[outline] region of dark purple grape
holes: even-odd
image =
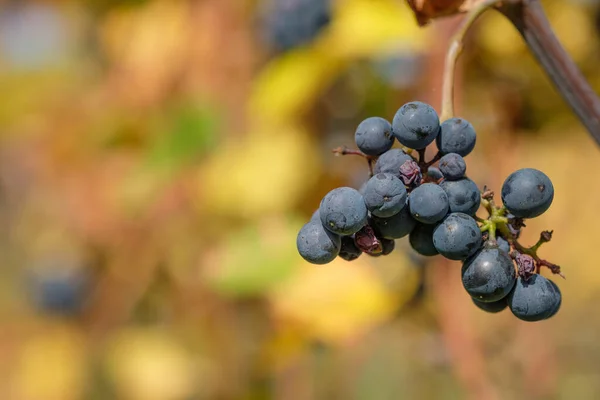
[[[363,192],[364,199],[368,210],[374,215],[381,217],[390,217],[398,212],[406,205],[407,195],[406,189],[402,181],[392,174],[386,173],[379,173],[370,178]]]
[[[468,215],[461,213],[451,213],[440,224],[435,227],[433,235],[433,243],[438,252],[445,257],[452,260],[463,260],[472,255],[481,248],[482,242],[482,237],[480,229],[475,220]]]
[[[374,174],[383,173],[389,173],[394,175],[400,179],[400,167],[407,161],[414,161],[412,157],[400,149],[391,149],[381,155],[377,160],[374,167]]]
[[[507,308],[508,304],[506,298],[500,300],[495,302],[481,302],[474,298],[471,298],[474,304],[480,309],[486,312],[491,313],[498,313],[502,311]]]
[[[434,245],[433,238],[433,233],[436,225],[431,225],[418,223],[412,231],[409,236],[409,242],[412,248],[418,253],[424,256],[433,256],[439,253]]]
[[[468,178],[463,178],[455,181],[445,180],[439,185],[447,195],[450,212],[461,212],[473,216],[479,208],[481,200],[480,192],[476,184]]]
[[[455,153],[465,157],[472,151],[476,143],[476,134],[472,125],[466,120],[459,118],[452,118],[442,122],[440,132],[436,140],[437,147],[442,154]]]
[[[325,229],[319,221],[306,223],[301,229],[297,237],[297,248],[300,255],[307,261],[314,264],[325,264],[331,262],[339,254],[341,243],[341,237]]]
[[[410,214],[409,207],[405,206],[399,213],[387,218],[382,218],[375,216],[371,216],[369,223],[374,229],[377,235],[383,238],[390,239],[399,239],[409,234],[413,229],[417,223]]]
[[[447,214],[449,210],[449,206],[448,197],[445,191],[439,186],[433,183],[425,183],[411,191],[409,198],[409,204],[411,215],[418,221],[427,224],[433,224],[442,220]]]
[[[330,231],[339,235],[350,235],[359,231],[362,227],[366,225],[368,212],[363,197],[357,190],[347,187],[341,187],[330,191],[322,200],[320,206],[319,211],[322,224]]]
[[[448,180],[454,181],[460,179],[464,177],[466,172],[466,164],[464,159],[459,155],[455,153],[448,153],[441,158],[439,162],[439,168],[444,177]]]
[[[370,117],[360,123],[355,133],[355,141],[359,149],[365,154],[372,156],[378,156],[387,151],[393,146],[394,141],[391,124],[385,119],[378,117]]]
[[[462,277],[463,285],[469,294],[474,298],[483,302],[495,302],[507,296],[515,284],[516,278],[516,272],[512,261],[508,254],[501,250],[496,246],[491,246],[488,241],[484,246],[483,249],[465,261],[462,268]]]
[[[341,245],[339,253],[339,257],[347,261],[352,261],[358,258],[362,253],[362,252],[356,245],[354,241],[354,236],[342,236],[341,239]]]
[[[531,322],[543,320],[548,318],[556,313],[560,307],[561,301],[561,293],[557,286],[552,282],[541,275],[535,274],[527,280],[520,278],[518,279],[514,289],[508,298],[508,303],[509,307],[515,316],[522,320]]]
[[[440,130],[439,118],[436,112],[430,105],[420,102],[411,102],[402,106],[395,115],[392,123],[393,133],[397,140],[403,145],[413,149],[422,149],[435,140]]]
[[[503,185],[501,194],[503,203],[510,213],[517,217],[524,218],[534,218],[544,213],[550,206],[554,197],[554,189],[551,181],[544,173],[538,170],[529,168],[525,168],[514,172],[507,178]]]

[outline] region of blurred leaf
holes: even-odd
[[[197,185],[200,198],[204,200],[203,205],[209,213],[250,218],[292,209],[308,187],[314,183],[317,176],[318,166],[318,156],[315,151],[316,145],[302,129],[292,126],[278,129],[273,126],[266,126],[264,130],[252,131],[243,141],[237,140],[221,147],[219,152],[209,161],[199,177]]]
[[[87,371],[85,341],[80,332],[60,326],[46,326],[42,334],[25,341],[18,361],[14,367],[15,377],[14,381],[13,394],[19,399],[70,400],[80,399],[84,391]]]
[[[297,270],[299,259],[296,251],[295,240],[297,233],[296,228],[298,224],[294,224],[276,219],[270,219],[255,227],[249,227],[229,237],[223,247],[218,249],[218,254],[214,260],[210,260],[208,280],[214,289],[227,296],[239,297],[260,295],[275,287]]]
[[[195,386],[208,390],[210,386],[206,361],[194,365],[201,370],[195,371],[189,354],[174,338],[155,330],[143,330],[121,331],[112,341],[109,346],[106,357],[106,365],[107,371],[117,393],[128,400],[174,400],[190,398],[194,393]],[[198,379],[202,380],[202,384],[197,383]]]
[[[387,318],[393,310],[393,299],[364,259],[360,258],[350,263],[337,259],[329,264],[321,266],[308,265],[287,282],[277,287],[271,297],[275,314],[287,323],[296,324],[315,338],[332,342],[337,342],[353,338]]]
[[[173,170],[199,159],[204,153],[215,145],[218,128],[217,118],[215,112],[208,109],[189,106],[184,106],[176,110],[164,127],[159,128],[160,132],[150,149],[147,158],[147,162],[150,166]]]

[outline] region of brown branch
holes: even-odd
[[[600,100],[594,92],[572,59],[562,46],[556,37],[544,12],[539,0],[505,0],[498,10],[510,20],[520,33],[531,51],[537,59],[564,99],[569,104],[596,142],[600,145]]]

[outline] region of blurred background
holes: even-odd
[[[546,214],[529,222],[522,243],[533,244],[542,229],[555,229],[554,240],[543,247],[540,255],[562,266],[567,279],[557,281],[563,293],[562,310],[551,320],[532,324],[520,322],[507,311],[491,316],[474,307],[460,283],[460,263],[414,257],[405,240],[398,240],[393,255],[318,266],[305,264],[295,250],[296,233],[331,188],[344,185],[358,188],[369,176],[364,159],[333,156],[331,148],[353,144],[355,126],[364,118],[376,115],[390,119],[401,105],[414,99],[431,103],[439,111],[443,59],[447,41],[458,20],[452,17],[420,29],[402,0],[2,0],[0,6],[0,399],[20,400],[371,399],[596,399],[600,390],[600,318],[595,301],[600,300],[600,272],[597,261],[600,190],[593,172],[600,168],[600,151],[540,70],[512,27],[493,11],[481,19],[470,36],[459,69],[457,113],[471,121],[478,132],[478,144],[468,159],[468,174],[479,185],[499,189],[505,177],[517,168],[535,167],[550,175],[556,190],[554,204]],[[562,43],[600,93],[600,3],[592,0],[548,0],[543,3]]]

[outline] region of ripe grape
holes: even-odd
[[[400,143],[412,149],[423,149],[437,138],[440,128],[439,118],[435,110],[430,106],[421,102],[411,102],[402,106],[395,115],[392,124],[393,133]]]
[[[386,173],[379,173],[370,178],[366,186],[363,194],[365,203],[369,211],[374,215],[381,217],[389,217],[397,213],[406,205],[407,195],[406,189],[402,181],[392,174]]]
[[[339,235],[350,235],[361,229],[367,222],[367,216],[368,212],[363,197],[357,190],[347,187],[341,187],[331,191],[322,199],[319,210],[322,224],[330,231]]]
[[[461,212],[473,216],[479,208],[481,200],[480,196],[480,192],[476,184],[468,178],[464,178],[455,181],[445,180],[439,185],[447,195],[450,212]]]
[[[501,195],[503,204],[514,216],[522,218],[533,218],[538,216],[545,212],[550,206],[553,200],[554,194],[554,189],[551,181],[544,173],[538,170],[529,168],[514,171],[505,181],[502,187]]]
[[[388,239],[398,239],[407,235],[412,231],[416,224],[416,222],[411,215],[408,206],[405,206],[399,213],[387,218],[383,218],[375,216],[371,216],[369,223],[373,228],[378,236]]]
[[[449,201],[445,191],[438,185],[431,183],[425,183],[411,191],[409,198],[409,205],[412,216],[418,221],[427,224],[433,224],[443,219],[449,211]]]
[[[388,255],[392,253],[395,248],[395,240],[382,238],[381,240],[382,248],[382,255]]]
[[[356,245],[354,241],[354,236],[342,236],[341,239],[341,244],[339,253],[339,257],[347,261],[352,261],[358,258],[362,253],[362,252]]]
[[[396,177],[400,177],[400,167],[407,161],[413,161],[413,158],[400,149],[391,149],[381,155],[377,160],[374,167],[374,174],[383,173],[390,173],[396,176]]]
[[[466,120],[459,118],[452,118],[442,122],[440,132],[436,140],[437,147],[442,154],[456,153],[464,157],[468,155],[474,148],[476,141],[476,134],[472,125]]]
[[[412,231],[409,236],[409,242],[412,248],[418,253],[424,256],[433,256],[439,253],[434,245],[433,238],[433,233],[436,225],[433,225],[418,223]]]
[[[430,178],[436,181],[440,181],[440,180],[444,179],[444,175],[442,173],[438,168],[431,166],[428,169],[427,174]]]
[[[377,117],[370,117],[360,123],[355,133],[355,141],[359,149],[365,154],[372,156],[378,156],[387,151],[393,146],[394,141],[391,124],[383,118]]]
[[[469,294],[474,298],[483,302],[494,302],[506,297],[514,286],[516,279],[516,272],[512,261],[507,253],[486,243],[483,249],[465,261],[462,268],[462,277],[463,285]]]
[[[508,304],[511,310],[516,317],[525,321],[538,321],[548,318],[556,313],[561,303],[561,292],[555,284],[541,275],[536,274],[531,276],[528,280],[521,278],[518,279],[514,289],[508,297]]]
[[[483,302],[478,300],[474,298],[471,298],[474,304],[480,309],[489,313],[498,313],[504,310],[508,305],[507,300],[508,299],[504,298],[495,302]]]
[[[445,257],[452,260],[463,260],[475,253],[481,246],[481,232],[477,223],[472,217],[463,213],[452,213],[445,218],[434,230],[433,237],[433,243],[438,252]]]
[[[441,158],[439,162],[439,168],[444,177],[448,180],[458,180],[464,177],[466,170],[466,164],[464,159],[459,155],[455,153],[448,153]]]
[[[302,227],[297,237],[297,248],[300,255],[307,261],[314,264],[325,264],[331,262],[339,253],[341,245],[341,237],[325,229],[320,222],[314,221],[306,224]]]

